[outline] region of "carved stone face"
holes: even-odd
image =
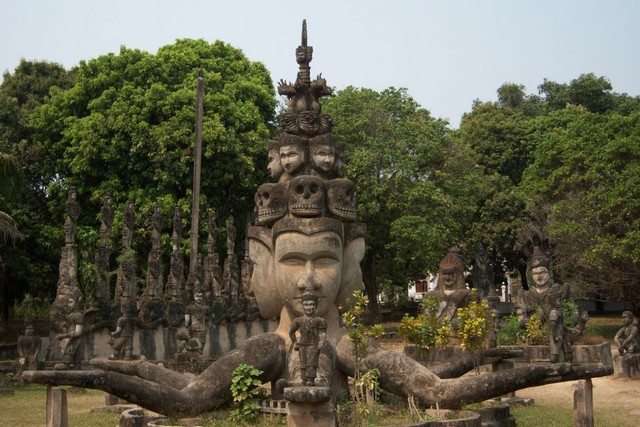
[[[286,307],[296,316],[304,315],[303,303],[299,299],[304,292],[312,292],[320,297],[316,313],[320,316],[324,315],[332,305],[335,305],[342,281],[342,262],[343,258],[342,243],[340,237],[333,232],[322,232],[311,235],[295,232],[287,232],[278,236],[275,243],[274,264],[274,274],[278,292]]]
[[[340,178],[329,181],[326,183],[327,189],[327,204],[330,212],[339,219],[347,221],[356,221],[357,217],[356,204],[356,193],[354,183],[348,179],[344,178]]]
[[[548,285],[549,281],[549,275],[547,267],[539,266],[541,267],[536,267],[531,270],[532,277],[535,285],[537,289],[544,289]]]
[[[267,183],[261,185],[258,189],[254,197],[255,204],[258,209],[256,223],[258,225],[271,225],[286,214],[287,207],[284,189],[282,185],[274,183]]]
[[[325,205],[324,201],[325,197],[324,187],[322,179],[318,177],[309,175],[304,175],[292,179],[289,184],[289,198],[288,202],[289,212],[294,215],[300,217],[314,217],[322,215]]]
[[[194,301],[199,304],[203,302],[204,297],[202,292],[196,292],[194,295]]]
[[[633,316],[630,314],[625,312],[622,316],[623,317],[623,321],[625,326],[630,326],[633,321]]]
[[[305,316],[313,316],[315,313],[317,305],[315,301],[314,301],[307,300],[302,302],[302,306]]]
[[[453,269],[443,269],[440,273],[440,278],[442,281],[443,286],[444,284],[444,289],[450,290],[455,288],[456,281],[457,277],[456,271]]]
[[[334,166],[335,160],[335,148],[328,145],[320,145],[315,147],[313,151],[312,158],[313,164],[316,170],[326,173],[330,172]]]
[[[306,157],[303,148],[298,145],[284,145],[279,150],[280,160],[282,167],[288,174],[292,175],[299,171],[304,165],[306,161]]]
[[[268,158],[268,162],[267,169],[269,172],[272,179],[277,180],[280,176],[284,170],[281,163],[279,151],[278,149],[273,149],[269,151]]]
[[[27,336],[29,336],[33,335],[34,329],[34,327],[32,326],[27,326],[25,329],[25,335]]]

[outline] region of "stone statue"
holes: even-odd
[[[34,334],[34,328],[31,323],[27,323],[24,335],[19,335],[17,342],[17,350],[19,358],[18,365],[19,363],[18,372],[26,370],[38,370],[38,362],[37,358],[41,348],[42,348],[42,341],[40,337]]]
[[[113,199],[111,196],[107,196],[104,198],[104,202],[100,212],[101,216],[100,236],[100,240],[106,243],[111,241],[111,229],[113,222],[114,218]]]
[[[311,292],[306,292],[302,295],[301,299],[304,316],[295,318],[291,323],[289,334],[294,350],[299,352],[301,377],[304,386],[314,386],[320,351],[325,344],[327,324],[326,320],[321,317],[316,317],[315,314],[318,303],[318,296]],[[299,330],[300,340],[297,339],[296,334]]]
[[[65,212],[66,212],[64,229],[65,231],[65,243],[70,244],[75,244],[75,236],[77,228],[77,223],[79,216],[79,205],[77,199],[77,192],[75,187],[70,186],[68,192],[68,196],[67,201],[65,207]]]
[[[527,291],[522,290],[518,296],[516,304],[516,311],[522,324],[526,323],[529,317],[532,313],[537,311],[545,322],[552,309],[559,309],[563,302],[570,298],[570,289],[567,284],[563,285],[557,284],[552,281],[549,272],[549,260],[543,253],[539,247],[535,247],[530,264],[533,283],[533,287]]]
[[[229,304],[236,306],[238,302],[239,280],[238,262],[235,252],[236,227],[235,229],[233,218],[230,216],[227,221],[226,227],[227,231],[227,239],[226,243],[227,249],[227,256],[223,264],[222,285],[222,291],[224,298],[228,299]]]
[[[452,324],[453,329],[457,329],[458,323],[455,314],[458,308],[466,307],[472,299],[472,295],[471,290],[466,288],[464,280],[464,263],[457,248],[451,248],[440,263],[436,289],[431,294],[440,301],[438,310],[435,316],[439,319],[446,319]]]
[[[109,260],[111,253],[112,246],[111,239],[111,233],[114,216],[113,201],[112,196],[106,196],[100,212],[101,225],[100,226],[100,236],[96,250],[95,257],[95,262],[98,272],[98,282],[94,290],[94,297],[99,313],[98,317],[104,320],[109,318],[108,308],[110,281]]]
[[[640,336],[637,324],[635,324],[635,317],[631,311],[624,311],[622,315],[624,324],[615,335],[614,340],[618,346],[618,350],[621,355],[640,353]]]
[[[173,228],[171,240],[172,242],[172,247],[173,251],[179,250],[181,245],[182,237],[182,216],[180,206],[175,206],[174,213],[172,221]]]
[[[585,329],[586,323],[588,319],[588,314],[586,311],[581,313],[578,325],[575,327],[567,327],[564,323],[564,318],[560,309],[552,309],[549,314],[549,330],[550,352],[550,363],[556,363],[562,361],[569,362],[573,362],[573,353],[571,345],[574,341],[581,337]]]
[[[83,315],[78,302],[82,296],[78,292],[68,297],[67,300],[66,321],[64,327],[64,332],[54,337],[60,342],[60,346],[62,350],[62,363],[56,364],[55,369],[69,369],[78,362],[79,354],[79,350],[81,346],[81,338],[84,332]]]
[[[249,228],[249,254],[254,265],[251,286],[263,318],[280,318],[277,331],[253,336],[236,349],[216,359],[195,378],[146,361],[126,362],[99,359],[92,361],[95,370],[62,373],[45,371],[27,372],[22,377],[31,382],[64,384],[108,390],[112,394],[154,411],[171,415],[197,415],[231,402],[230,390],[234,369],[241,364],[251,364],[262,372],[260,379],[263,383],[285,381],[302,377],[299,358],[293,356],[291,331],[308,314],[324,320],[324,344],[319,352],[313,387],[289,387],[284,389],[285,398],[288,389],[307,391],[328,390],[327,400],[348,388],[348,377],[357,370],[379,369],[381,388],[401,396],[412,395],[420,405],[448,408],[481,401],[522,388],[553,382],[607,375],[613,371],[609,365],[539,364],[511,369],[507,372],[495,372],[458,378],[476,367],[477,358],[454,359],[436,373],[407,356],[381,348],[374,342],[367,343],[366,352],[357,359],[354,344],[341,324],[339,307],[348,307],[353,291],[364,289],[360,266],[365,250],[365,226],[333,213],[327,206],[326,183],[322,176],[301,173],[308,165],[308,155],[296,174],[289,176],[288,186],[282,188],[287,199],[285,215],[274,222],[268,221]],[[310,80],[309,63],[312,51],[306,42],[306,26],[303,26],[302,44],[295,53],[300,70],[295,84],[281,83],[277,90],[291,99],[281,122],[285,131],[300,138],[310,138],[330,131],[330,121],[320,114],[319,98],[330,92],[323,79]],[[492,349],[478,357],[484,362],[495,362],[515,355],[511,349]],[[319,298],[314,312],[302,298],[307,293]],[[314,200],[306,206],[301,202],[307,195]],[[309,384],[306,362],[304,377]],[[324,209],[317,209],[322,200],[325,204]],[[190,310],[190,316],[195,318],[195,311]],[[354,218],[350,210],[346,218]],[[318,335],[318,346],[323,338]]]
[[[115,331],[111,332],[111,337],[109,343],[113,349],[113,353],[111,359],[133,360],[135,358],[133,354],[133,330],[136,319],[137,311],[135,303],[130,298],[125,298],[122,300],[121,311],[122,315],[117,319]]]
[[[134,202],[133,199],[129,199],[126,204],[123,216],[122,239],[122,244],[123,252],[131,248],[132,244],[133,235],[133,231],[135,224]]]
[[[198,342],[198,353],[202,354],[206,341],[206,334],[207,328],[211,314],[211,307],[205,303],[203,292],[198,288],[196,288],[194,294],[194,303],[189,305],[186,309],[185,314],[185,325],[188,329],[190,341]]]

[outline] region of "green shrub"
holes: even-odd
[[[520,344],[524,342],[524,331],[522,327],[519,322],[518,315],[512,314],[501,323],[497,336],[499,345],[515,345]]]
[[[245,364],[239,364],[234,371],[230,389],[233,397],[233,400],[238,406],[229,412],[229,421],[236,423],[257,423],[260,412],[260,405],[252,400],[260,394],[260,388],[261,384],[260,375],[264,372],[251,365]]]

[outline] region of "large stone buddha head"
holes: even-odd
[[[311,292],[319,298],[316,315],[327,318],[332,313],[337,313],[337,308],[346,304],[349,298],[355,290],[363,288],[362,276],[359,263],[364,255],[364,240],[360,232],[354,231],[356,227],[332,218],[322,217],[318,218],[285,218],[274,225],[273,229],[252,226],[249,231],[249,251],[252,260],[255,264],[251,285],[263,317],[272,318],[281,315],[283,308],[287,313],[287,317],[292,318],[304,315],[301,299],[302,293]]]

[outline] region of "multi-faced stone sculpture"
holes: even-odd
[[[321,317],[326,323],[326,341],[319,354],[314,385],[327,388],[335,394],[347,387],[346,377],[355,375],[357,369],[379,369],[381,388],[403,396],[413,395],[420,404],[456,407],[462,404],[480,401],[518,389],[549,382],[610,374],[609,366],[589,366],[588,371],[578,366],[539,365],[515,368],[507,372],[498,372],[459,378],[451,378],[474,368],[476,360],[452,360],[448,367],[438,371],[442,378],[409,357],[380,348],[373,342],[369,343],[366,353],[356,361],[354,345],[341,325],[339,307],[347,307],[353,291],[364,288],[359,263],[364,255],[364,226],[343,220],[326,209],[318,216],[301,217],[287,208],[286,215],[271,225],[258,225],[249,228],[249,253],[254,266],[251,284],[263,318],[280,318],[277,331],[252,337],[235,350],[220,357],[195,378],[180,374],[145,361],[123,363],[118,361],[96,360],[92,362],[98,370],[66,373],[32,372],[23,375],[28,381],[76,385],[101,389],[157,412],[174,415],[198,414],[215,408],[231,400],[230,390],[234,370],[240,363],[250,364],[262,371],[261,378],[263,382],[289,381],[300,377],[300,365],[291,349],[292,340],[289,333],[294,322],[306,314],[301,296],[308,293],[319,299],[314,317]],[[290,101],[284,120],[286,131],[304,138],[331,131],[329,124],[324,127],[318,98],[329,92],[323,79],[309,80],[309,64],[312,50],[306,45],[306,27],[296,57],[301,67],[295,85],[280,83],[279,92],[289,97]],[[287,181],[305,173],[309,164],[301,164],[293,175],[285,171]],[[492,348],[491,361],[499,360],[502,353]]]
[[[279,151],[279,146],[278,141],[270,140],[268,144],[268,162],[267,169],[272,180],[272,181],[277,182],[284,171],[281,163]]]
[[[292,179],[289,183],[288,208],[290,213],[297,217],[317,217],[323,214],[325,209],[325,195],[323,179],[310,175],[302,175]]]
[[[356,199],[356,191],[354,183],[350,180],[345,178],[338,178],[326,182],[326,188],[327,206],[330,213],[337,218],[343,221],[349,222],[353,222],[357,221]]]
[[[308,168],[307,166],[308,158],[308,144],[306,138],[289,134],[282,134],[278,141],[279,145],[279,154],[281,165],[284,171],[280,177],[278,182],[285,182],[299,175],[304,174]]]
[[[622,315],[623,321],[623,325],[615,335],[614,340],[618,347],[619,355],[640,353],[640,335],[638,327],[635,323],[635,317],[631,311],[624,311]]]
[[[42,346],[42,341],[40,337],[34,334],[34,329],[33,324],[27,323],[24,334],[19,336],[17,341],[18,363],[19,367],[17,371],[21,372],[25,370],[38,370],[38,355]]]

